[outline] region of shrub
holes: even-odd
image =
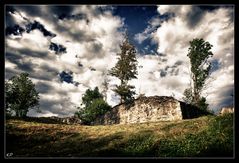
[[[79,107],[79,111],[75,113],[81,120],[83,124],[90,124],[99,116],[104,114],[109,110],[111,109],[111,105],[110,107],[103,99],[103,97],[99,92],[98,88],[97,87],[93,90],[88,89],[82,98],[82,105],[84,105],[85,106],[81,108]]]

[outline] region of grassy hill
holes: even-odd
[[[6,123],[6,152],[12,154],[12,157],[158,157],[162,158],[167,157],[233,157],[233,114],[228,114],[223,116],[206,116],[194,119],[174,122],[161,122],[137,124],[97,126],[70,125],[42,123],[34,121],[31,122],[17,119],[9,119]]]

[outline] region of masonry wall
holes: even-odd
[[[139,123],[146,122],[167,121],[173,121],[180,120],[183,118],[180,106],[180,102],[175,99],[171,97],[159,96],[155,96],[151,97],[142,97],[138,99],[136,99],[133,103],[126,105],[122,104],[115,107],[111,111],[100,117],[95,121],[95,124],[118,124]]]

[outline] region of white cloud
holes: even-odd
[[[148,35],[145,33],[139,33],[135,35],[134,40],[135,38],[136,42],[137,40],[140,45],[144,40],[148,38]]]
[[[160,5],[158,8],[158,12],[161,14],[170,13],[174,13],[175,17],[163,22],[160,28],[158,28],[154,36],[157,41],[159,46],[158,51],[160,53],[166,54],[167,62],[168,65],[171,65],[175,60],[179,60],[183,61],[184,68],[189,68],[189,61],[187,57],[186,57],[189,45],[189,41],[193,40],[195,38],[202,38],[208,42],[213,45],[212,51],[214,55],[212,59],[217,59],[221,65],[220,69],[214,72],[211,76],[214,79],[208,84],[208,88],[203,93],[208,95],[208,101],[211,105],[212,109],[218,110],[219,102],[215,103],[212,101],[219,98],[218,95],[221,92],[226,90],[221,88],[228,88],[224,86],[234,85],[234,71],[232,68],[234,65],[233,61],[234,51],[233,52],[234,46],[234,24],[231,20],[232,8],[220,8],[210,12],[202,10],[194,6],[186,5],[188,6],[174,6]],[[193,15],[196,9],[197,14],[201,16],[195,27],[190,26],[192,19],[188,15]],[[181,68],[176,80],[181,81],[183,80],[181,74],[182,69]],[[189,78],[189,74],[185,72],[185,80]],[[185,87],[186,82],[180,86]]]
[[[224,94],[225,97],[221,97],[225,91],[230,91],[234,84],[234,24],[231,20],[232,8],[220,8],[210,12],[201,10],[201,9],[195,6],[189,5],[184,6],[180,5],[160,5],[158,8],[158,12],[162,15],[167,13],[174,13],[173,17],[166,21],[160,20],[160,18],[153,18],[150,22],[152,28],[153,23],[155,26],[160,24],[156,32],[152,32],[150,37],[149,35],[149,26],[141,33],[136,34],[135,38],[139,43],[149,38],[151,38],[158,43],[158,53],[164,56],[145,56],[138,59],[139,63],[143,65],[143,68],[139,70],[138,81],[133,82],[136,86],[137,91],[140,90],[140,93],[144,93],[147,95],[165,95],[167,96],[174,95],[176,99],[182,100],[184,90],[188,87],[190,82],[189,78],[190,63],[187,54],[189,46],[189,42],[195,38],[202,38],[213,45],[212,51],[214,55],[212,58],[218,60],[219,65],[219,69],[213,72],[207,82],[203,95],[207,97],[209,103],[211,108],[216,111],[222,106],[223,100],[227,99],[228,94]],[[179,60],[181,64],[176,65]],[[196,23],[194,19],[198,20]],[[163,70],[162,76],[160,75]],[[173,66],[177,65],[176,68]]]
[[[187,74],[187,69],[181,65],[179,65],[178,69],[180,69],[179,74],[175,75],[170,75],[170,70],[168,73],[165,77],[161,76],[161,70],[164,70],[168,65],[173,66],[173,65],[168,64],[173,61],[167,62],[162,62],[160,56],[147,55],[138,58],[138,66],[139,64],[138,73],[138,78],[137,80],[133,80],[129,83],[132,83],[136,88],[136,93],[139,94],[144,94],[147,96],[159,95],[160,96],[170,96],[174,95],[180,100],[182,96],[181,92],[185,89],[185,85],[189,82]],[[171,68],[171,70],[175,71],[175,68]],[[172,63],[174,63],[178,60],[174,60],[174,62]],[[179,78],[180,75],[180,80]]]
[[[45,37],[40,30],[34,30],[29,33],[24,32],[20,38],[14,37],[13,38],[7,37],[6,41],[7,49],[7,54],[5,62],[7,66],[7,73],[13,72],[16,67],[22,71],[26,71],[29,73],[32,80],[40,91],[40,108],[43,112],[39,113],[32,110],[27,114],[31,116],[67,116],[71,115],[76,111],[76,107],[80,105],[82,96],[86,89],[90,88],[92,89],[96,86],[100,87],[103,80],[102,73],[112,67],[116,61],[116,53],[120,50],[118,46],[124,36],[118,31],[123,25],[123,20],[118,17],[112,15],[110,11],[101,14],[98,10],[98,6],[90,6],[92,7],[82,5],[74,7],[73,12],[68,14],[75,14],[82,13],[86,14],[89,21],[88,25],[85,20],[76,20],[70,19],[58,20],[56,15],[46,15],[40,12],[38,16],[30,15],[20,8],[18,13],[20,13],[29,20],[27,21],[14,14],[15,18],[22,21],[16,21],[16,23],[21,23],[21,26],[27,25],[29,21],[33,22],[35,20],[44,25],[44,28],[57,35],[54,38]],[[58,73],[63,71],[72,71],[73,81],[80,83],[77,87],[73,84],[60,81]],[[66,53],[60,54],[56,54],[48,49],[51,42],[63,45],[66,49]],[[41,11],[51,11],[48,6],[40,6]],[[79,61],[83,66],[82,68],[77,65]],[[97,71],[90,71],[91,67]],[[8,54],[8,53],[12,53],[12,57]],[[39,55],[44,54],[44,56]]]
[[[34,30],[29,33],[23,33],[21,37],[6,37],[6,53],[5,67],[8,76],[24,71],[28,71],[33,81],[41,91],[40,95],[41,99],[40,104],[41,114],[31,110],[28,115],[37,116],[67,116],[71,115],[76,111],[76,107],[80,106],[82,94],[89,88],[93,89],[97,85],[101,91],[104,78],[103,72],[105,72],[114,66],[116,62],[116,54],[119,50],[119,45],[123,37],[122,33],[118,31],[124,24],[123,19],[112,15],[111,10],[104,12],[100,12],[97,6],[89,6],[81,5],[73,7],[72,14],[82,13],[86,15],[88,22],[84,19],[77,20],[71,19],[58,20],[56,15],[50,15],[51,9],[45,5],[40,7],[43,12],[36,16],[30,15],[22,10],[18,11],[30,20],[27,21],[18,16],[14,19],[19,20],[15,23],[27,24],[27,22],[36,20],[45,26],[45,28],[56,35],[56,37],[46,37],[38,30]],[[143,41],[147,38],[150,38],[158,44],[158,52],[163,55],[158,56],[152,55],[138,56],[139,68],[138,78],[129,82],[135,85],[137,94],[143,93],[147,96],[157,95],[174,96],[181,100],[184,89],[188,87],[189,81],[189,60],[187,56],[189,41],[196,37],[201,37],[213,44],[213,59],[217,59],[220,64],[220,68],[211,74],[213,79],[205,93],[208,94],[208,100],[213,107],[218,105],[218,102],[214,102],[216,98],[220,98],[221,92],[231,88],[230,86],[234,84],[233,70],[234,62],[234,26],[229,17],[231,10],[230,8],[223,8],[219,9],[199,15],[202,17],[195,27],[193,27],[194,23],[188,23],[189,19],[188,15],[194,10],[200,13],[201,9],[196,9],[191,6],[161,6],[157,7],[160,14],[171,12],[175,13],[176,16],[164,22],[158,18],[154,18],[149,22],[149,26],[141,33],[137,34],[135,38],[139,43]],[[109,75],[109,89],[107,93],[107,102],[113,106],[119,102],[119,99],[112,90],[119,81]],[[70,83],[61,82],[58,74],[63,71],[72,71],[73,82],[79,82],[78,87]],[[66,53],[62,54],[56,54],[48,49],[51,42],[63,45],[66,49]],[[78,66],[79,61],[83,66]],[[95,71],[90,70],[94,67]]]
[[[191,9],[193,7],[190,5],[159,5],[157,9],[158,12],[162,15],[168,13],[172,13],[176,14],[176,16],[183,18],[186,16]]]
[[[139,33],[135,34],[134,38],[140,45],[144,40],[153,38],[155,31],[155,29],[159,26],[162,21],[161,20],[156,18],[152,18],[148,23],[148,25],[146,29],[141,33]],[[153,44],[155,41],[154,39],[151,40]]]

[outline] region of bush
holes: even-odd
[[[104,114],[109,110],[111,109],[111,105],[110,107],[103,99],[103,97],[99,92],[98,87],[97,87],[93,90],[88,89],[82,98],[82,105],[84,105],[84,107],[82,108],[78,107],[79,109],[79,111],[75,113],[81,120],[83,124],[87,124],[88,125],[95,121],[97,117]]]
[[[199,101],[197,105],[201,110],[203,110],[207,111],[208,109],[208,105],[210,105],[206,102],[206,98],[204,97],[202,97]]]

